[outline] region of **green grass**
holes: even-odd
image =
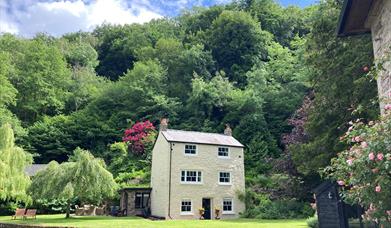
[[[38,215],[36,220],[32,219],[24,220],[11,220],[11,216],[0,216],[0,223],[34,224],[45,226],[57,226],[80,227],[107,228],[139,227],[146,228],[160,227],[197,228],[205,227],[222,228],[228,227],[237,228],[250,228],[254,227],[267,228],[269,227],[274,228],[302,228],[306,227],[305,220],[269,220],[247,219],[223,220],[181,220],[153,221],[137,217],[110,217],[106,216],[84,217],[73,217],[65,220],[64,215]]]

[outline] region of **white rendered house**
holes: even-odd
[[[238,193],[244,193],[245,187],[244,168],[243,145],[232,137],[230,127],[226,129],[224,134],[198,132],[167,129],[167,120],[163,119],[161,125],[159,134],[152,153],[151,194],[151,212],[152,216],[163,217],[167,219],[197,219],[200,217],[199,208],[205,208],[204,219],[214,219],[216,216],[216,209],[220,210],[220,219],[236,218],[245,210],[245,206],[243,202],[238,199]]]

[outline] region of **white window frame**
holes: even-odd
[[[225,197],[224,199],[223,197],[222,204],[222,214],[235,214],[234,209],[234,199],[230,197]],[[224,211],[224,201],[226,201],[229,200],[231,201],[231,211]]]
[[[195,214],[193,212],[193,204],[192,200],[188,198],[185,198],[181,200],[180,207],[180,215],[191,215]],[[186,202],[184,201],[189,202],[190,202],[190,211],[182,211],[183,202]]]
[[[197,156],[198,154],[198,149],[196,144],[185,144],[184,147],[184,155],[187,156]],[[194,155],[193,153],[186,153],[186,146],[193,146],[195,147],[195,151]]]
[[[203,172],[200,170],[181,170],[180,173],[180,183],[183,184],[203,184]],[[188,175],[187,175],[188,173],[186,172],[196,172],[196,181],[188,181],[186,180]],[[182,172],[185,172],[184,181],[182,179]],[[200,181],[198,181],[198,180],[200,176]]]
[[[230,158],[230,151],[229,147],[218,147],[218,151],[217,151],[218,153],[218,157],[221,158],[226,159]],[[222,156],[219,154],[220,150],[220,148],[223,148],[227,149],[227,156]]]
[[[232,185],[232,172],[228,171],[219,171],[218,174],[218,181],[219,185]],[[229,182],[220,182],[220,174],[223,173],[229,173]]]

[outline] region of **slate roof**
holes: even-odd
[[[40,171],[46,169],[47,165],[48,164],[34,164],[27,166],[25,169],[25,171],[26,175],[31,176],[29,177],[33,176]]]
[[[176,130],[172,129],[168,129],[164,131],[161,131],[166,140],[170,142],[180,142],[200,144],[219,145],[229,146],[236,147],[244,147],[240,142],[233,137],[222,134],[214,133],[210,133],[190,131]]]

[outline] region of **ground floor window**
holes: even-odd
[[[148,207],[149,195],[150,197],[149,193],[142,193],[136,192],[135,199],[135,208],[140,209]]]
[[[233,212],[233,202],[232,198],[224,198],[223,201],[223,212]]]
[[[185,200],[182,200],[181,205],[181,212],[187,213],[191,213],[192,211],[192,204],[191,200],[187,199],[183,199]]]

